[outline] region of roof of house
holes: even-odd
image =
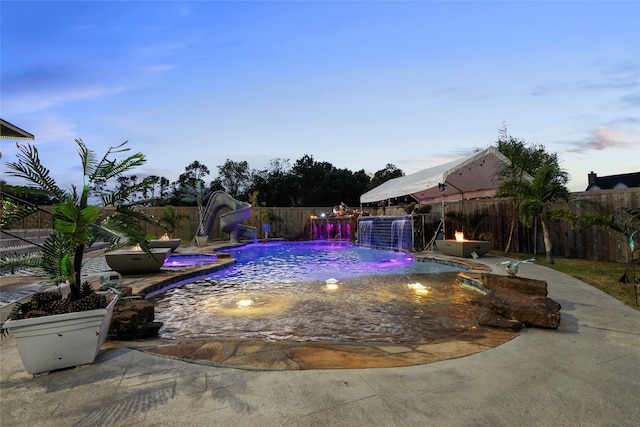
[[[585,191],[603,190],[623,188],[640,187],[640,172],[596,177],[594,183],[588,185]]]
[[[27,139],[32,140],[34,139],[34,135],[0,118],[1,129],[0,130],[0,137],[4,138],[21,139]]]

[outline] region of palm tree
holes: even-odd
[[[567,202],[569,199],[569,192],[566,186],[568,179],[568,173],[560,168],[557,162],[549,161],[541,166],[530,183],[526,182],[522,187],[521,202],[519,209],[519,214],[521,219],[524,224],[530,227],[536,219],[540,221],[543,233],[543,238],[545,247],[546,261],[549,264],[554,264],[552,253],[552,245],[549,230],[549,221],[554,215],[554,208],[558,202]]]
[[[511,245],[514,233],[518,220],[518,214],[522,200],[523,189],[530,177],[529,173],[534,167],[534,160],[532,157],[532,151],[526,145],[525,141],[513,137],[509,135],[505,126],[499,132],[499,137],[497,143],[498,150],[510,160],[508,164],[496,171],[496,180],[500,183],[497,193],[497,197],[511,197],[513,206],[512,210],[509,235],[504,253],[506,257],[510,253]]]
[[[524,140],[515,138],[509,135],[505,126],[499,132],[499,137],[497,143],[498,150],[511,161],[496,171],[496,180],[500,183],[497,193],[497,197],[511,197],[513,205],[509,237],[504,251],[505,257],[509,254],[515,229],[522,212],[522,205],[529,195],[533,178],[545,164],[558,164],[557,154],[547,153],[543,145],[535,144],[527,144]]]
[[[17,162],[7,162],[8,175],[24,179],[61,201],[53,211],[55,233],[45,242],[43,250],[38,259],[39,264],[58,283],[65,279],[69,281],[72,301],[81,298],[81,273],[85,249],[96,241],[101,240],[113,243],[119,246],[134,243],[139,243],[144,250],[150,249],[140,222],[157,223],[151,217],[134,209],[131,203],[135,194],[147,187],[149,183],[145,180],[113,190],[105,190],[107,182],[117,178],[146,162],[144,155],[140,153],[130,155],[123,160],[110,159],[112,155],[130,151],[125,146],[127,142],[109,148],[103,158],[98,158],[93,150],[88,149],[82,140],[77,139],[78,153],[81,160],[83,174],[81,186],[72,185],[70,189],[62,189],[50,175],[50,170],[42,164],[37,148],[32,144],[18,145]],[[90,197],[99,197],[103,206],[111,206],[116,209],[111,215],[103,216],[97,206],[89,204]]]

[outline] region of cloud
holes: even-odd
[[[636,93],[632,94],[630,94],[622,97],[621,102],[624,106],[629,107],[636,107],[640,106],[640,94]]]
[[[636,61],[628,61],[623,63],[615,64],[611,66],[607,63],[603,63],[597,62],[591,66],[596,69],[596,73],[587,78],[559,81],[552,81],[539,84],[532,89],[531,96],[542,96],[562,94],[569,92],[600,92],[623,91],[629,92],[629,94],[623,96],[621,100],[624,106],[637,106],[638,98],[638,78],[640,78],[640,64]]]
[[[77,135],[76,125],[66,120],[53,115],[44,115],[46,116],[39,117],[30,128],[36,136],[36,141],[38,144],[62,141],[74,141]]]
[[[11,111],[15,114],[28,113],[35,112],[71,102],[104,97],[119,93],[125,90],[124,86],[108,87],[97,85],[87,85],[74,88],[67,87],[44,91],[24,92],[8,96],[2,100],[4,110]]]
[[[144,73],[159,73],[171,70],[172,69],[176,68],[176,66],[171,64],[153,64],[155,65],[150,65],[140,68],[140,71]]]
[[[576,147],[568,151],[570,152],[583,153],[590,150],[603,150],[609,148],[631,148],[632,146],[640,144],[640,140],[634,138],[626,132],[609,129],[598,129],[590,132],[591,136],[586,141],[573,143]]]

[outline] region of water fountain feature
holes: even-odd
[[[378,248],[387,248],[413,252],[413,221],[411,216],[379,216],[377,217],[362,217],[358,219],[358,230],[364,230],[358,242],[362,245]],[[366,244],[362,237],[366,235]]]
[[[369,220],[363,220],[358,223],[358,244],[365,246],[371,246],[371,233],[373,221]]]
[[[311,217],[311,240],[342,240],[347,241],[351,240],[351,234],[352,226],[351,228],[352,217],[319,217]]]
[[[411,228],[407,226],[411,221],[407,219],[402,219],[398,220],[393,220],[391,227],[391,237],[392,235],[391,248],[401,251],[413,246],[411,243],[413,236]],[[406,233],[405,230],[409,232],[411,233]]]

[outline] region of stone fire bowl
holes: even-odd
[[[121,249],[105,253],[105,260],[111,269],[123,275],[131,275],[146,274],[158,272],[163,265],[171,250],[169,247],[164,248],[151,248],[151,253],[148,254],[142,251],[133,251],[129,249]]]
[[[475,240],[458,241],[454,240],[436,240],[436,247],[445,255],[447,255],[465,258],[469,258],[473,256],[472,253],[476,253],[478,257],[485,255],[492,247],[492,242]]]
[[[170,248],[171,252],[173,252],[177,249],[181,242],[181,239],[157,239],[149,240],[149,244],[151,248]]]

